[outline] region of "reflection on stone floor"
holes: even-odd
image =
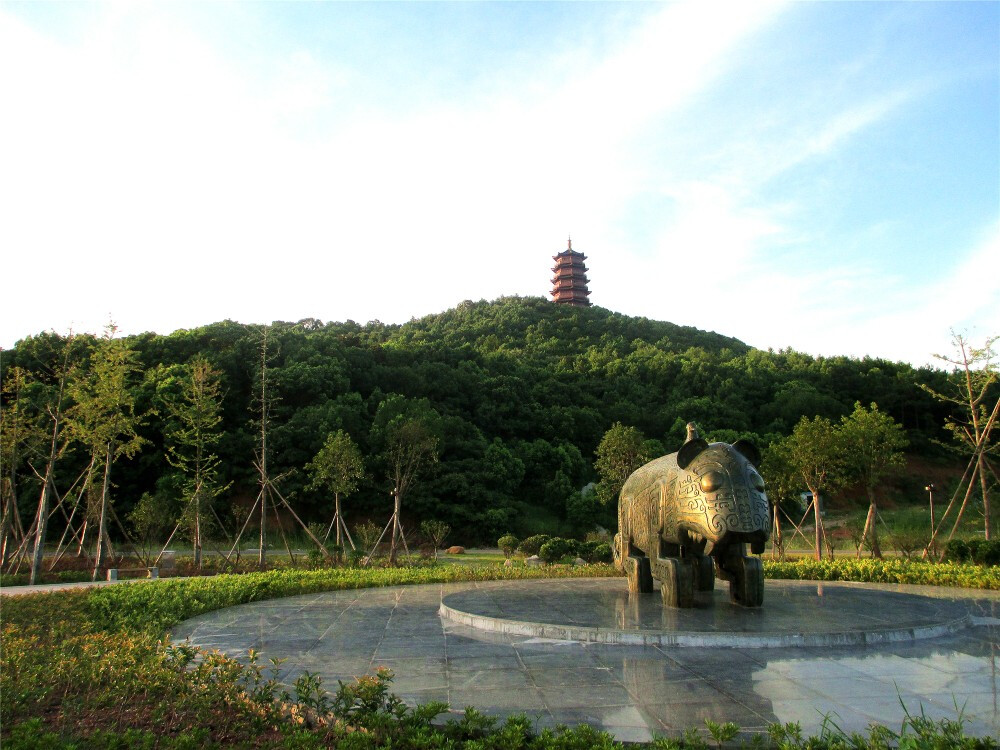
[[[489,714],[526,713],[540,727],[587,722],[626,740],[638,741],[703,725],[703,720],[734,721],[748,730],[776,722],[799,721],[806,732],[817,733],[826,715],[845,731],[862,731],[874,720],[898,729],[906,711],[955,719],[957,706],[963,707],[969,732],[996,736],[999,727],[997,658],[1000,630],[996,625],[977,625],[946,637],[877,646],[810,648],[668,648],[559,641],[483,632],[442,622],[437,611],[443,596],[472,591],[485,601],[497,601],[497,583],[478,583],[332,592],[244,605],[203,615],[177,626],[172,636],[242,658],[251,647],[264,658],[287,658],[279,677],[289,685],[304,669],[319,674],[330,688],[384,664],[395,671],[394,691],[410,703],[444,700],[458,713],[469,704]],[[991,620],[997,613],[996,593],[932,590],[921,611],[951,615],[957,609]],[[650,617],[657,627],[677,621],[675,613],[656,612],[657,595],[630,604],[613,591],[607,592],[608,618],[618,623]],[[548,594],[545,612],[568,610],[579,620],[588,613],[573,609],[573,596],[595,591],[593,581],[538,581],[539,592]],[[741,616],[718,603],[705,620],[713,627]],[[827,602],[841,600],[857,587],[826,583],[821,594]],[[897,601],[904,588],[863,589],[866,597],[884,595],[880,602]],[[765,607],[783,596],[770,580]],[[925,591],[910,586],[904,592]]]

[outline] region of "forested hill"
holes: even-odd
[[[368,477],[344,505],[351,524],[360,517],[387,518],[391,509],[386,471],[379,458],[378,424],[394,410],[420,408],[433,414],[441,448],[440,461],[425,473],[405,501],[404,514],[413,522],[434,514],[451,524],[461,542],[493,539],[509,530],[526,534],[542,525],[563,523],[579,489],[593,479],[593,453],[604,432],[616,421],[636,427],[671,451],[683,440],[685,422],[697,421],[709,438],[753,437],[762,447],[789,432],[802,415],[837,418],[850,412],[854,402],[875,403],[907,428],[913,450],[925,451],[944,423],[944,409],[920,388],[921,382],[941,387],[943,373],[880,360],[813,357],[793,351],[764,352],[719,334],[617,314],[604,309],[563,307],[538,298],[505,298],[493,302],[463,303],[454,309],[401,325],[301,322],[273,324],[268,331],[268,383],[276,400],[271,422],[269,466],[284,494],[307,521],[327,521],[331,511],[327,493],[310,489],[304,465],[314,457],[328,434],[342,428],[354,438],[365,456]],[[221,517],[230,525],[234,501],[255,496],[255,393],[259,386],[263,328],[226,321],[168,335],[144,334],[127,339],[140,365],[132,377],[139,411],[148,413],[141,433],[148,441],[134,458],[115,463],[115,505],[123,518],[145,491],[179,508],[177,472],[166,460],[164,445],[170,426],[159,399],[195,355],[204,355],[221,374],[224,434],[215,451],[222,457],[222,481],[234,484],[217,502]],[[56,366],[64,340],[50,333],[25,339],[3,357],[4,380],[16,365],[44,380]],[[23,463],[18,490],[26,517],[38,497]],[[77,446],[67,454],[59,476],[76,476],[87,451]],[[73,343],[82,371],[96,338],[79,338]],[[571,523],[585,523],[570,510]]]
[[[574,308],[569,315],[565,306],[555,305],[541,298],[508,298],[492,302],[464,302],[452,310],[414,320],[393,330],[392,340],[456,349],[471,347],[482,352],[492,352],[499,349],[541,357],[581,355],[592,347],[614,342],[618,348],[639,342],[657,346],[665,351],[678,352],[695,346],[715,354],[728,349],[732,353],[745,353],[751,348],[737,339],[671,323],[625,316],[600,307]]]

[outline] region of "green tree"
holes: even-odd
[[[111,479],[113,463],[122,457],[133,457],[147,441],[137,433],[146,415],[136,413],[134,397],[130,381],[139,368],[136,355],[125,340],[116,337],[117,327],[110,323],[103,337],[97,341],[91,357],[89,372],[86,377],[75,380],[69,388],[76,403],[67,413],[67,425],[72,435],[88,448],[95,473],[101,476],[100,485],[93,494],[96,507],[91,509],[97,524],[97,546],[92,577],[95,581],[100,568],[104,565],[110,543],[107,529],[111,502]]]
[[[75,376],[75,368],[71,366],[71,350],[72,336],[65,343],[61,365],[55,374],[56,380],[54,387],[50,389],[45,409],[51,424],[49,439],[49,447],[44,471],[36,474],[41,477],[42,486],[34,524],[35,534],[35,541],[29,578],[29,583],[34,585],[42,566],[51,498],[58,497],[55,487],[56,473],[56,464],[69,446],[64,434],[66,426],[65,422],[68,388]]]
[[[267,507],[269,502],[273,503],[271,482],[268,465],[270,457],[269,432],[273,408],[277,399],[272,392],[269,376],[272,362],[276,355],[275,348],[271,341],[273,327],[266,325],[261,327],[258,341],[259,351],[259,369],[256,374],[257,380],[254,384],[254,389],[257,400],[259,437],[256,466],[258,471],[259,493],[257,500],[260,506],[258,564],[262,571],[266,566],[267,542]]]
[[[605,508],[597,501],[594,486],[589,485],[582,490],[570,493],[566,500],[566,518],[567,524],[574,535],[581,535],[593,530],[598,521],[598,513]]]
[[[409,492],[420,473],[430,465],[438,461],[440,438],[435,429],[441,418],[425,399],[412,401],[398,395],[391,395],[381,402],[376,413],[373,430],[383,449],[381,456],[387,479],[391,484],[394,503],[389,559],[389,565],[395,565],[399,547],[403,540],[403,533],[400,516],[403,497]]]
[[[325,544],[332,530],[336,526],[335,542],[339,550],[343,548],[342,532],[347,536],[347,529],[341,513],[340,495],[346,496],[356,491],[359,482],[365,475],[363,458],[359,449],[349,434],[341,430],[328,434],[324,444],[312,461],[305,465],[311,477],[311,488],[328,490],[334,494],[334,516],[323,540]]]
[[[172,421],[167,431],[167,461],[183,475],[182,485],[183,501],[181,515],[178,522],[192,540],[195,566],[200,570],[202,566],[203,541],[207,530],[211,528],[215,513],[212,502],[230,486],[219,481],[220,459],[214,451],[222,436],[220,427],[222,394],[219,371],[213,368],[206,358],[199,355],[194,358],[176,384],[168,380],[162,383],[161,400]]]
[[[815,535],[814,554],[817,560],[822,558],[822,539],[823,529],[820,511],[823,494],[842,484],[845,470],[845,452],[841,435],[834,425],[826,417],[815,417],[811,420],[802,416],[791,435],[772,448],[778,453],[780,460],[788,465],[800,478],[812,495],[815,525]]]
[[[32,379],[30,373],[20,367],[11,367],[5,374],[2,387],[2,401],[0,405],[0,465],[4,474],[0,477],[0,503],[2,507],[0,518],[0,565],[6,566],[14,541],[19,543],[24,533],[19,515],[18,502],[20,485],[19,474],[25,454],[37,449],[44,438],[39,429],[27,392]]]
[[[424,473],[405,503],[414,518],[441,517],[467,540],[492,541],[505,531],[554,530],[575,503],[570,496],[594,478],[594,451],[607,428],[617,421],[669,441],[668,452],[684,438],[686,422],[701,418],[704,432],[730,441],[732,434],[757,433],[763,447],[791,430],[801,416],[826,416],[836,424],[854,402],[875,403],[906,429],[914,451],[933,453],[950,406],[916,387],[918,382],[950,395],[948,373],[869,358],[813,357],[795,351],[756,351],[733,339],[664,322],[624,316],[601,308],[567,309],[536,297],[473,302],[400,325],[302,322],[269,325],[267,372],[263,366],[259,327],[225,321],[163,336],[150,333],[128,338],[146,368],[183,366],[200,353],[224,373],[222,438],[214,451],[221,459],[220,480],[249,488],[265,462],[270,477],[282,477],[281,491],[305,517],[318,518],[326,493],[305,490],[310,478],[301,468],[317,454],[328,434],[340,428],[353,435],[366,459],[376,460],[383,444],[367,433],[378,405],[390,392],[414,401],[425,400],[446,419],[441,435],[439,468]],[[146,492],[156,495],[163,475],[176,473],[161,446],[154,443],[137,461],[115,464],[116,510],[120,513]],[[51,387],[62,340],[53,334],[38,334],[2,353],[0,378],[16,366],[28,370]],[[374,511],[385,498],[364,482],[349,500],[360,511]],[[140,434],[156,442],[166,429],[155,416]],[[264,391],[269,392],[267,435],[258,427]],[[27,506],[25,463],[21,460],[19,499],[23,511]],[[147,391],[136,392],[137,410],[144,410]],[[274,524],[272,505],[264,503],[268,523]],[[258,445],[257,463],[246,460]],[[983,462],[986,477],[992,479],[988,460]],[[609,514],[611,502],[596,511]],[[978,499],[981,480],[973,488]]]
[[[171,505],[167,499],[154,496],[149,493],[143,493],[139,501],[127,516],[136,534],[138,550],[144,564],[151,564],[155,559],[153,543],[158,539],[162,539],[161,534],[168,533],[175,522],[173,517]]]
[[[597,498],[604,504],[615,502],[627,478],[638,468],[653,458],[649,451],[650,446],[641,431],[634,427],[627,427],[617,421],[603,436],[596,450],[595,468],[600,478],[596,488]]]
[[[846,468],[850,476],[857,479],[865,488],[870,504],[863,534],[869,543],[873,556],[882,557],[876,525],[877,512],[875,490],[878,485],[888,474],[902,466],[904,462],[903,451],[909,444],[902,427],[888,415],[880,411],[874,402],[867,410],[857,401],[852,413],[841,420],[840,430],[846,458]]]
[[[772,543],[774,550],[780,558],[784,560],[785,548],[785,540],[781,523],[782,515],[787,516],[789,510],[800,510],[801,491],[803,484],[801,475],[792,464],[789,454],[790,440],[778,440],[772,442],[765,451],[760,472],[766,480],[767,496],[773,511]]]
[[[421,523],[421,531],[431,542],[434,548],[434,559],[438,560],[438,550],[442,545],[444,540],[452,530],[449,524],[437,519],[426,520]]]

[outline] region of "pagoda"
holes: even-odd
[[[554,302],[579,306],[590,306],[588,285],[587,269],[584,264],[585,254],[572,250],[572,242],[570,237],[567,249],[552,258],[557,263],[552,269],[555,275],[552,280],[553,288],[551,293]]]

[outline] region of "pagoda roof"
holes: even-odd
[[[556,255],[552,256],[553,260],[560,261],[560,260],[569,258],[575,260],[577,259],[582,260],[586,259],[585,254],[572,249],[572,242],[570,237],[567,244],[567,249],[562,251]]]

